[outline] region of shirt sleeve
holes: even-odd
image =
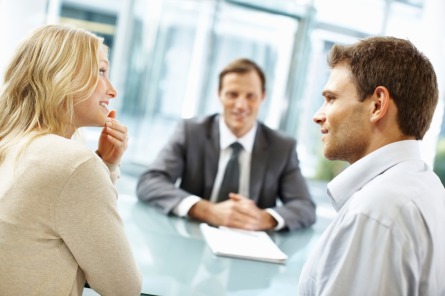
[[[124,230],[123,223],[117,211],[117,193],[110,179],[109,172],[98,158],[92,158],[76,167],[60,194],[55,210],[56,228],[64,242],[68,247],[82,270],[90,287],[102,295],[139,295],[141,291],[141,277],[133,257],[131,249]]]
[[[178,216],[181,217],[186,217],[188,213],[192,206],[196,204],[197,202],[201,200],[201,198],[197,196],[193,195],[190,195],[182,200],[178,205],[173,208],[173,213]]]
[[[278,231],[284,228],[285,226],[285,222],[284,220],[275,210],[271,209],[266,209],[266,210],[277,222],[277,226],[273,229],[276,231]]]
[[[306,265],[310,269],[309,273],[303,269],[302,276],[303,281],[300,281],[300,295],[341,295],[346,296],[365,295],[409,295],[409,291],[415,291],[416,287],[410,287],[414,279],[420,277],[416,272],[417,268],[416,257],[411,251],[413,246],[403,233],[396,230],[384,221],[380,221],[364,214],[356,214],[346,217],[344,221],[329,233],[330,238],[324,245],[318,245],[316,250]]]

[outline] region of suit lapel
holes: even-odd
[[[264,175],[268,160],[268,145],[266,137],[263,128],[262,124],[259,124],[254,144],[252,151],[251,163],[250,180],[249,191],[249,196],[252,200],[257,201],[259,200],[259,196],[263,183]]]
[[[215,179],[217,174],[219,158],[220,151],[219,134],[218,118],[216,115],[209,118],[206,136],[206,141],[204,171],[204,198],[210,199]]]

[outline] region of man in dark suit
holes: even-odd
[[[315,221],[315,205],[310,196],[305,180],[300,171],[295,140],[269,128],[257,120],[259,109],[265,98],[265,77],[263,71],[253,62],[247,59],[238,59],[229,64],[219,75],[219,97],[223,107],[223,113],[213,115],[200,119],[195,118],[183,120],[178,126],[171,139],[145,173],[140,176],[137,187],[138,198],[160,209],[165,213],[189,217],[212,224],[251,230],[263,230],[298,229],[312,225]],[[237,169],[229,174],[237,180],[236,188],[223,196],[218,196],[220,192],[224,192],[227,177],[223,173],[236,163]],[[237,160],[231,163],[231,155],[235,149],[230,145],[235,142],[239,143],[240,152],[236,154]],[[179,186],[175,185],[179,179]]]

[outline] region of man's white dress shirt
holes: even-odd
[[[389,144],[366,156],[350,166],[328,184],[328,194],[338,215],[323,233],[304,266],[300,277],[299,296],[309,295],[350,296],[377,295],[389,296],[398,295],[425,295],[438,296],[445,295],[445,190],[439,179],[421,159],[417,141],[409,140]]]

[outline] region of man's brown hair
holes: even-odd
[[[410,41],[392,37],[371,37],[359,41],[352,45],[334,45],[328,57],[328,64],[332,68],[341,63],[346,63],[352,72],[352,78],[355,83],[361,102],[373,94],[376,87],[383,86],[387,88],[398,109],[397,119],[400,130],[407,136],[414,136],[418,140],[422,139],[429,127],[438,101],[438,88],[436,76],[434,69],[428,58],[417,49]]]
[[[261,81],[262,91],[264,93],[266,89],[266,80],[265,75],[261,68],[257,64],[251,60],[245,58],[241,58],[235,60],[231,62],[221,71],[219,75],[219,79],[218,92],[220,92],[222,88],[222,83],[223,79],[227,74],[232,73],[241,73],[239,74],[247,73],[251,71],[255,71],[259,76]]]

